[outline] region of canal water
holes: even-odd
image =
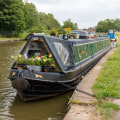
[[[67,111],[67,104],[71,96],[72,92],[67,93],[62,95],[46,99],[36,101],[28,102],[24,103],[19,97],[16,93],[16,90],[12,88],[10,80],[6,78],[10,75],[9,74],[11,66],[12,65],[14,60],[12,60],[11,56],[14,55],[12,56],[19,54],[25,43],[24,41],[20,41],[18,42],[1,42],[0,45],[0,120],[62,120],[64,116]]]

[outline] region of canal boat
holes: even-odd
[[[115,34],[115,31],[110,29],[111,30],[108,30],[107,36],[111,37],[110,38],[111,44],[112,47],[116,47],[116,44],[117,38]]]
[[[34,34],[26,43],[20,54],[16,60],[11,68],[11,73],[10,71],[9,79],[11,80],[12,86],[16,89],[18,94],[24,102],[25,101],[35,100],[37,99],[49,97],[64,93],[68,91],[73,90],[81,80],[81,77],[85,75],[88,70],[95,65],[98,60],[102,57],[109,51],[111,47],[110,45],[110,41],[108,37],[104,37],[92,39],[72,39],[64,40],[56,37],[50,36],[46,36],[37,34],[37,35]],[[36,59],[39,64],[33,64]],[[18,59],[21,60],[21,65],[18,61]]]

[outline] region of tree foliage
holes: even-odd
[[[40,22],[45,28],[49,30],[53,28],[58,29],[60,27],[60,23],[54,18],[53,14],[49,13],[47,14],[43,12],[40,12],[39,15]]]
[[[23,0],[0,0],[0,26],[1,24],[0,30],[3,31],[13,31],[11,32],[15,31],[18,32],[22,32],[24,30],[25,26],[25,20],[24,9],[24,5],[22,1]]]
[[[26,30],[30,31],[28,32],[34,32],[32,31],[36,32],[40,31],[41,25],[40,24],[39,15],[34,4],[30,3],[25,3],[25,9],[26,23]]]
[[[56,29],[60,27],[60,23],[54,18],[53,14],[49,13],[47,14],[43,12],[38,12],[36,9],[35,5],[32,3],[26,3],[25,5],[26,21],[26,30],[30,31],[31,32],[44,32],[45,28],[47,30],[53,29],[51,28],[56,28]]]
[[[0,31],[10,32],[14,32],[19,33],[24,31],[29,32],[45,32],[47,30],[55,29],[57,30],[62,27],[62,28],[67,28],[78,29],[77,23],[73,23],[69,18],[67,21],[64,21],[64,25],[62,26],[60,24],[57,19],[55,19],[53,14],[51,13],[45,14],[47,13],[42,12],[38,12],[35,5],[32,3],[28,3],[27,0],[24,4],[22,0],[0,0]]]
[[[99,21],[97,26],[96,27],[96,32],[107,32],[109,28],[110,29],[114,29],[120,31],[120,19],[107,19],[103,21]]]
[[[65,21],[64,22],[63,28],[72,28],[72,30],[77,30],[78,28],[77,23],[75,23],[71,22],[71,19],[69,19]]]

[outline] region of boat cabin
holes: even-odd
[[[71,39],[66,40],[60,39],[56,37],[47,36],[37,35],[33,35],[27,42],[20,54],[23,55],[25,54],[30,60],[25,64],[27,65],[29,61],[30,62],[31,58],[34,62],[37,56],[42,62],[42,64],[38,65],[43,67],[47,65],[50,70],[45,70],[48,72],[61,72],[65,73],[69,71],[75,70],[76,68],[82,66],[80,65],[88,61],[91,59],[101,51],[109,46],[109,39],[107,38],[99,38],[91,40],[92,39],[81,40],[80,38],[79,40]],[[14,69],[14,67],[18,68],[19,66],[20,65],[15,63],[13,66]],[[46,71],[42,69],[42,70],[38,72],[43,72]],[[51,55],[51,60],[48,56]],[[44,60],[44,56],[47,56],[45,59]],[[50,62],[52,61],[51,65],[47,63],[51,63]],[[30,66],[33,67],[34,63]],[[52,66],[52,63],[54,63],[54,66]],[[29,70],[34,70],[33,68]],[[45,61],[49,60],[48,61],[48,62]]]

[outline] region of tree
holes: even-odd
[[[112,19],[106,19],[105,21],[104,19],[105,25],[104,31],[106,32],[110,29],[115,29],[114,22],[114,20]]]
[[[60,28],[60,23],[54,18],[53,14],[49,13],[47,14],[43,12],[40,12],[39,15],[40,22],[45,28],[49,30],[53,28],[57,29]]]
[[[72,30],[74,30],[78,29],[77,23],[75,23],[71,22],[71,19],[69,19],[65,21],[64,22],[63,28],[72,28]]]
[[[106,32],[110,29],[113,29],[120,30],[120,19],[114,19],[116,20],[112,19],[106,19],[103,21],[99,21],[97,26],[96,27],[96,32]]]
[[[96,32],[105,32],[105,28],[104,30],[105,25],[104,21],[99,21],[97,26],[96,27]]]
[[[23,31],[25,27],[25,22],[24,7],[24,2],[23,4],[22,0],[0,0],[0,26],[1,24],[0,30],[3,31],[12,31],[16,32],[20,33],[18,32],[23,32]]]
[[[40,28],[41,28],[39,17],[38,12],[36,9],[35,5],[32,3],[25,3],[25,9],[26,23],[26,30],[28,30],[30,32],[40,32]]]
[[[115,29],[119,31],[120,31],[120,18],[119,20],[118,18],[114,20]]]

